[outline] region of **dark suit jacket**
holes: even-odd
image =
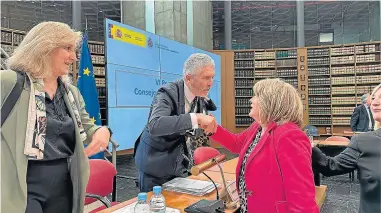
[[[380,167],[381,161],[380,157],[381,147],[381,128],[375,131],[363,133],[352,137],[350,144],[342,153],[334,157],[328,157],[321,152],[318,148],[314,147],[312,151],[313,168],[326,176],[333,176],[348,173],[356,169],[358,169],[360,176],[359,178],[361,191],[360,192],[360,205],[359,213],[373,213],[380,212],[380,199],[381,189],[380,184],[381,172]]]
[[[138,168],[138,169],[151,176],[161,178],[176,177],[179,173],[185,169],[184,165],[176,163],[177,159],[184,157],[180,154],[181,148],[178,146],[182,143],[186,147],[185,135],[186,131],[192,129],[192,124],[190,114],[185,114],[185,104],[184,100],[185,96],[184,91],[184,83],[182,79],[178,81],[169,83],[161,87],[154,98],[152,103],[148,122],[139,138],[137,140],[135,144],[135,162]],[[198,109],[205,109],[208,111],[212,111],[217,108],[211,100],[207,101],[201,98],[198,104]],[[184,159],[180,159],[182,162]]]
[[[365,106],[364,105],[363,103],[355,108],[353,114],[352,114],[350,123],[352,131],[365,132],[369,131],[369,117]],[[372,124],[372,131],[374,127],[374,120],[371,112],[369,108],[369,110]]]

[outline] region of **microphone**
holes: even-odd
[[[224,208],[231,209],[235,209],[237,206],[237,200],[233,200],[233,196],[231,193],[228,189],[225,177],[223,171],[223,170],[220,164],[226,157],[226,155],[220,154],[219,155],[198,165],[192,167],[191,170],[191,174],[197,176],[201,173],[202,173],[209,179],[214,183],[212,179],[207,175],[203,172],[206,170],[216,165],[218,166],[221,174],[223,185],[223,187],[221,191],[221,200],[219,200],[219,194],[217,186],[214,184],[216,188],[217,192],[217,201],[208,201],[202,200],[194,204],[192,206],[196,206],[200,202],[202,202],[204,209],[205,210],[200,212],[204,212],[214,212],[222,209],[221,208],[215,208],[215,206],[219,206],[222,204]],[[220,201],[224,201],[224,205],[222,202]],[[214,209],[215,211],[212,210]]]
[[[205,175],[213,184],[216,190],[216,199],[219,200],[219,191],[217,186],[215,183],[204,171],[214,166],[215,164],[213,159],[214,159],[218,162],[221,162],[226,159],[226,155],[221,154],[205,162],[198,165],[192,167],[190,172],[191,172],[192,175],[197,176],[201,173]]]
[[[198,165],[193,166],[191,169],[191,174],[195,176],[197,176],[204,171],[216,165],[215,160],[218,164],[219,163],[226,159],[226,155],[222,154],[219,155],[213,158]]]
[[[224,201],[219,199],[219,193],[217,185],[215,183],[204,171],[215,165],[215,161],[219,162],[223,161],[226,157],[226,155],[221,155],[221,154],[213,158],[198,165],[192,167],[190,171],[191,175],[197,176],[202,173],[203,174],[212,182],[216,190],[217,198],[216,200],[207,200],[203,199],[185,208],[184,211],[187,213],[220,213],[224,212],[225,208]]]
[[[216,200],[217,200],[221,199],[219,197],[219,192],[218,188],[216,184],[212,179],[212,178],[208,176],[205,172],[202,172],[202,174],[204,174],[213,184],[216,190]]]

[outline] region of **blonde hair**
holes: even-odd
[[[373,97],[377,91],[381,88],[381,84],[380,84],[374,88],[371,94],[372,99]]]
[[[40,23],[31,29],[14,52],[7,62],[8,69],[9,69],[27,72],[33,77],[42,79],[51,75],[51,62],[50,53],[58,47],[69,44],[73,44],[78,45],[81,40],[81,33],[73,30],[67,24],[59,22],[53,22],[49,21]]]
[[[259,107],[260,117],[262,123],[266,124],[270,122],[275,122],[280,125],[288,122],[292,122],[296,124],[301,127],[303,120],[303,105],[298,93],[296,89],[291,85],[279,79],[267,79],[259,81],[255,84],[253,88],[254,92],[254,96],[258,98],[259,103]]]
[[[380,89],[381,89],[381,84],[380,84],[374,88],[371,95],[373,101],[373,98],[376,92]],[[375,121],[374,130],[376,130],[380,128],[381,128],[381,123],[379,121]]]

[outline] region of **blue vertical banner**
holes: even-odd
[[[81,51],[80,62],[78,74],[77,86],[81,93],[85,102],[86,106],[86,110],[89,115],[91,122],[97,125],[102,125],[101,122],[100,105],[99,103],[93,68],[92,60],[88,45],[88,36],[86,31],[83,37]],[[104,151],[90,157],[92,159],[104,159]]]

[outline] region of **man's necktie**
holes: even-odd
[[[190,109],[189,113],[194,113],[195,109],[196,105],[197,107],[198,99],[200,99],[196,96],[193,100],[190,105]]]
[[[189,170],[193,165],[193,154],[194,150],[192,147],[191,141],[198,129],[194,130],[195,129],[188,131],[185,136],[186,137],[186,141],[187,155],[184,153],[181,154],[188,160],[188,164],[187,166]],[[196,96],[190,104],[190,108],[189,113],[198,113],[195,111],[195,107],[196,109],[198,103],[199,97]]]

